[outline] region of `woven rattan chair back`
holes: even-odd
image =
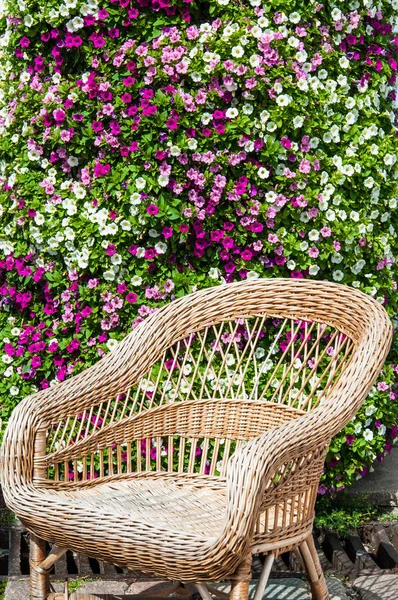
[[[49,476],[72,484],[94,478],[133,472],[171,471],[225,476],[229,457],[241,443],[259,435],[271,427],[293,418],[319,405],[336,383],[352,356],[354,341],[332,324],[289,317],[281,318],[271,317],[265,312],[253,315],[243,306],[236,317],[231,319],[220,314],[207,326],[196,329],[164,350],[161,357],[137,383],[112,398],[51,424],[48,439]],[[145,431],[152,433],[146,438]]]

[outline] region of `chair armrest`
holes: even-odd
[[[240,552],[247,552],[267,486],[282,466],[290,460],[298,458],[329,444],[330,440],[348,423],[362,405],[373,385],[382,367],[391,344],[392,329],[389,325],[385,332],[385,339],[380,338],[373,344],[366,339],[358,346],[353,358],[329,394],[318,407],[298,418],[271,429],[239,448],[229,460],[227,474],[227,516],[224,530],[220,537],[223,543],[231,543],[232,538],[240,539]]]
[[[115,350],[81,373],[57,385],[28,396],[14,409],[5,432],[0,453],[0,481],[4,489],[10,486],[30,485],[33,480],[33,465],[37,449],[35,445],[38,431],[47,428],[50,423],[60,421],[110,399],[125,391],[145,374],[153,362],[159,359],[168,341],[168,335],[166,329],[160,330],[158,314],[154,313],[145,323],[145,327],[139,327],[132,331],[119,345]],[[167,308],[162,311],[161,320],[165,318],[171,321],[173,316]],[[156,334],[158,343],[152,344]]]
[[[239,518],[247,518],[250,513],[257,515],[260,503],[268,489],[279,469],[288,462],[307,455],[325,446],[331,441],[332,435],[326,430],[324,421],[327,414],[325,410],[317,409],[298,418],[271,429],[239,448],[230,459],[228,466],[227,477],[228,508],[231,518],[237,519],[236,510],[240,513]]]

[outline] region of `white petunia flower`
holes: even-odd
[[[307,59],[308,55],[306,51],[302,50],[303,51],[298,51],[295,56],[295,59],[300,63],[304,63]]]
[[[160,175],[158,178],[158,183],[163,187],[167,186],[169,182],[169,177],[165,175]]]
[[[131,204],[135,205],[139,205],[142,202],[141,197],[139,193],[135,192],[130,196],[130,200]]]
[[[308,91],[309,88],[307,80],[303,79],[300,79],[297,84],[297,87],[302,91]]]
[[[109,351],[113,351],[119,344],[119,343],[116,339],[110,338],[106,343],[107,348],[108,346]]]
[[[235,359],[234,355],[230,354],[229,353],[226,357],[226,364],[227,366],[231,366],[235,364]]]
[[[269,178],[270,174],[269,170],[263,167],[260,167],[258,170],[258,176],[262,179],[264,179]]]
[[[121,229],[125,231],[130,231],[131,229],[131,223],[127,220],[125,219],[121,221],[120,224]]]
[[[308,236],[311,241],[315,241],[319,240],[320,235],[318,230],[314,229],[313,229],[309,232]]]
[[[259,278],[259,274],[255,271],[249,271],[246,276],[246,279],[255,279]]]
[[[320,269],[321,268],[317,265],[311,265],[309,268],[309,274],[312,276],[316,276],[318,273]]]
[[[304,118],[301,116],[296,116],[293,120],[293,126],[294,128],[298,128],[302,126],[304,122]]]
[[[363,433],[363,437],[366,441],[370,441],[369,442],[373,440],[374,436],[373,432],[369,429],[365,429]]]
[[[244,54],[244,49],[241,47],[243,46],[236,46],[232,48],[231,53],[234,58],[239,58],[243,56]]]
[[[331,14],[334,21],[340,21],[342,17],[342,13],[341,13],[340,9],[336,8],[334,8]]]
[[[334,272],[333,270],[332,276],[335,281],[340,281],[343,279],[344,275],[344,273],[340,270],[335,270]]]
[[[238,115],[239,114],[237,109],[235,108],[229,108],[226,112],[226,117],[232,119],[237,117]]]
[[[145,188],[146,184],[145,178],[139,177],[135,180],[135,184],[137,188],[137,189],[141,190]]]
[[[242,106],[242,110],[244,114],[249,115],[253,113],[254,108],[252,104],[246,103]]]
[[[339,65],[343,68],[345,69],[349,67],[350,65],[350,64],[349,60],[345,57],[341,57],[339,60]]]
[[[103,273],[103,276],[106,281],[114,281],[115,277],[115,272],[112,270],[108,270]]]
[[[254,37],[258,39],[263,35],[263,32],[261,28],[257,25],[254,25],[250,31],[250,34]]]
[[[158,254],[163,254],[166,252],[167,248],[167,244],[163,242],[159,242],[155,245],[155,249]]]
[[[299,23],[301,19],[301,17],[299,13],[297,12],[291,12],[288,17],[289,21],[295,24]]]
[[[287,106],[291,103],[293,99],[290,95],[286,94],[280,94],[276,99],[276,103],[280,106]]]
[[[198,144],[197,140],[193,138],[189,138],[187,142],[187,145],[190,150],[196,150]]]

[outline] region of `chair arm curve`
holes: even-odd
[[[28,484],[32,483],[33,464],[35,453],[35,442],[38,430],[47,428],[50,423],[68,417],[111,398],[124,391],[143,376],[154,360],[158,359],[163,345],[167,343],[167,335],[163,334],[161,341],[154,351],[149,352],[144,350],[151,347],[150,342],[159,326],[155,314],[148,319],[145,327],[138,327],[125,337],[115,350],[108,354],[91,367],[63,382],[25,397],[14,410],[9,420],[3,439],[0,454],[0,482],[5,491],[8,487]]]
[[[386,320],[384,331],[373,331],[374,340],[364,340],[357,348],[353,358],[329,394],[319,406],[298,418],[282,424],[265,432],[239,448],[229,460],[227,472],[227,516],[223,533],[223,543],[227,543],[231,536],[236,536],[245,541],[247,548],[268,482],[287,461],[306,455],[326,445],[352,418],[359,409],[369,393],[383,365],[391,345],[392,331],[390,322]]]

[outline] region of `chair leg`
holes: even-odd
[[[230,600],[247,600],[249,593],[249,586],[251,579],[251,573],[252,555],[250,554],[239,566],[236,571],[231,578],[231,583]]]
[[[45,600],[49,594],[50,590],[50,582],[49,573],[40,573],[36,567],[46,559],[46,542],[34,535],[30,533],[30,600]]]
[[[313,600],[330,600],[330,596],[326,584],[326,582],[315,546],[312,534],[305,541],[301,543],[298,549],[300,553],[310,582],[312,595]]]

